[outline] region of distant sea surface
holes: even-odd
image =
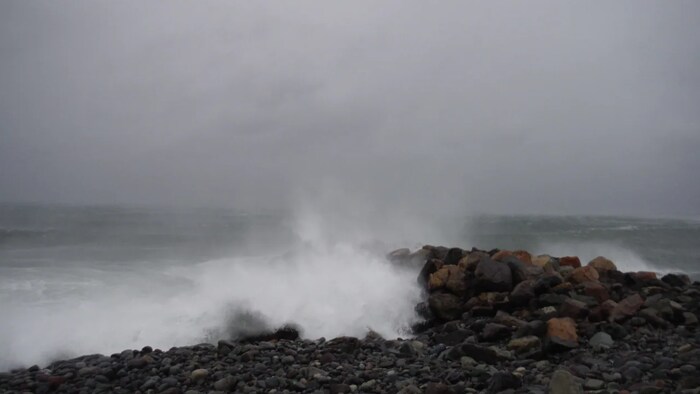
[[[214,340],[257,325],[274,326],[290,322],[298,324],[306,337],[362,335],[369,327],[386,336],[407,335],[406,329],[416,318],[412,309],[420,296],[413,269],[390,266],[374,249],[351,244],[320,242],[300,236],[291,216],[272,214],[245,214],[222,210],[198,209],[190,210],[122,207],[11,205],[0,205],[0,371],[21,365],[44,364],[53,359],[92,353],[109,353],[148,345],[164,348]],[[533,254],[578,255],[585,262],[599,255],[609,257],[623,270],[681,271],[697,278],[700,271],[700,221],[692,219],[656,219],[623,217],[551,216],[480,216],[465,218],[451,238],[462,240],[456,245],[446,242],[450,246],[530,250]]]

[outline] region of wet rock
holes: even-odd
[[[452,294],[444,293],[435,293],[430,295],[428,302],[432,313],[438,318],[444,321],[456,320],[460,318],[462,313],[462,304],[460,298]]]
[[[484,341],[494,341],[510,337],[511,335],[511,329],[505,325],[493,323],[487,323],[484,328],[481,336]]]
[[[559,258],[559,263],[560,267],[568,267],[577,268],[581,267],[581,263],[579,258],[576,256],[565,256]]]
[[[598,256],[590,261],[587,265],[594,268],[599,274],[604,275],[608,273],[606,272],[612,271],[617,269],[616,265],[610,260],[602,256]]]
[[[589,345],[595,349],[599,350],[604,349],[608,349],[612,347],[614,343],[614,341],[610,335],[604,332],[597,332],[589,341]]]
[[[688,276],[683,274],[670,273],[663,276],[661,280],[671,286],[678,287],[684,287],[690,285],[691,282]]]
[[[522,337],[513,339],[508,343],[507,348],[516,352],[517,353],[524,353],[533,350],[541,348],[541,342],[539,337],[532,335]]]
[[[488,259],[490,258],[488,254],[483,252],[470,252],[467,256],[463,257],[458,263],[458,266],[467,272],[473,272],[476,268],[479,262],[483,259]]]
[[[564,317],[566,318],[552,318],[547,321],[547,334],[546,334],[548,343],[551,350],[570,349],[578,346],[578,337],[576,329],[576,324],[573,319]]]
[[[514,257],[512,257],[503,261],[507,264],[511,271],[512,280],[513,284],[517,284],[523,281],[535,279],[541,276],[544,272],[542,268],[519,260]]]
[[[559,307],[559,315],[562,317],[569,317],[575,319],[579,319],[584,318],[588,315],[589,311],[585,303],[571,298],[568,298],[563,301]]]
[[[582,267],[576,268],[571,272],[571,274],[568,279],[574,283],[597,282],[599,278],[599,273],[594,267],[590,266],[586,266]]]
[[[521,377],[515,375],[511,373],[505,372],[495,372],[489,380],[487,391],[489,393],[498,393],[510,389],[516,389],[522,387],[522,382]]]
[[[635,315],[640,308],[644,304],[644,300],[639,294],[635,293],[635,294],[625,298],[615,305],[613,309],[610,312],[609,321],[620,321]]]
[[[599,303],[602,303],[610,298],[609,293],[606,287],[602,283],[591,281],[583,283],[582,287],[585,295],[592,297]]]
[[[510,268],[507,264],[487,259],[481,259],[475,271],[476,283],[477,288],[481,291],[494,292],[509,292],[512,288],[512,277]]]
[[[197,369],[193,371],[192,371],[190,375],[190,379],[195,382],[198,381],[203,380],[207,378],[210,372],[206,369]]]
[[[430,259],[425,263],[418,276],[417,281],[419,285],[423,288],[427,288],[430,277],[430,275],[434,273],[444,266],[444,261],[437,259]]]
[[[549,388],[548,392],[551,394],[583,394],[583,389],[581,385],[572,374],[565,370],[559,369],[553,373],[550,379]]]

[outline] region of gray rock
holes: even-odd
[[[548,392],[551,394],[578,394],[583,393],[583,389],[581,385],[572,374],[565,370],[559,369],[553,373],[550,379],[549,388]]]
[[[614,345],[614,341],[610,335],[604,332],[597,332],[589,341],[589,345],[597,350],[608,349]]]
[[[475,271],[476,281],[477,288],[482,291],[503,292],[510,292],[513,286],[512,276],[510,267],[506,264],[488,259],[481,259]]]

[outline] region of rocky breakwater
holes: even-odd
[[[385,339],[370,331],[365,338],[301,339],[295,329],[289,327],[247,338],[161,350],[148,347],[138,350],[127,350],[110,356],[92,355],[0,373],[0,392],[166,393],[287,392],[346,393],[532,393],[629,392],[648,393],[671,392],[700,393],[700,335],[697,329],[700,306],[700,286],[681,274],[658,275],[650,272],[621,273],[613,262],[601,256],[583,265],[577,257],[532,256],[526,251],[488,251],[426,246],[418,251],[398,250],[388,256],[393,263],[416,266],[418,281],[425,291],[425,301],[415,307],[424,320],[414,326],[414,335],[408,339]]]

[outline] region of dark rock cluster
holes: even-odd
[[[109,356],[93,355],[53,363],[44,368],[37,366],[0,373],[0,392],[154,393],[299,392],[338,393],[574,393],[589,392],[612,393],[700,393],[700,333],[697,329],[700,312],[700,283],[692,283],[684,274],[668,274],[660,277],[651,272],[620,273],[613,262],[601,256],[583,265],[577,257],[531,256],[527,251],[487,251],[427,246],[417,251],[397,250],[388,256],[393,263],[419,265],[418,283],[425,289],[425,301],[415,307],[424,320],[415,326],[414,338],[387,340],[370,331],[365,338],[301,339],[293,327],[241,340],[174,348],[166,351],[155,349],[129,350]]]

